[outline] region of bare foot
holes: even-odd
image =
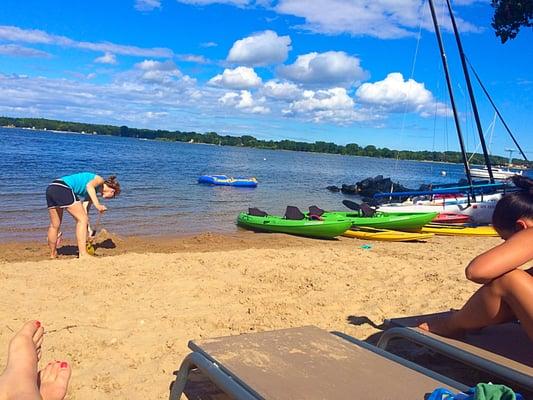
[[[50,254],[50,258],[53,259],[58,258],[58,254],[57,250],[60,246],[62,238],[62,231],[58,232],[58,233],[54,248],[51,252]]]
[[[39,390],[43,400],[61,400],[65,398],[71,373],[71,369],[69,365],[66,361],[56,361],[54,362],[50,362],[44,369],[39,372],[40,388]]]
[[[11,339],[8,350],[8,359],[6,367],[0,378],[0,399],[5,400],[17,399],[24,400],[29,400],[40,399],[37,383],[37,365],[41,351],[41,346],[43,339],[44,331],[39,321],[29,321],[23,325],[19,332]]]
[[[450,337],[459,337],[465,335],[465,330],[458,327],[454,324],[453,313],[451,315],[440,317],[431,318],[431,319],[419,325],[418,328],[441,336]]]

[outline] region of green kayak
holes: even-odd
[[[267,232],[276,232],[318,238],[330,239],[341,235],[352,226],[351,220],[343,219],[339,216],[335,218],[320,220],[311,220],[307,218],[299,220],[293,220],[271,215],[263,216],[254,216],[243,212],[238,215],[237,224],[242,227],[253,230]]]
[[[330,212],[328,211],[320,216],[325,220],[347,219],[351,221],[353,226],[359,226],[370,227],[380,229],[384,229],[416,232],[420,231],[422,227],[430,222],[436,217],[438,213],[390,213],[376,212],[372,217],[364,217],[360,211],[344,212]]]

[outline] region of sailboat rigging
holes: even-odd
[[[497,114],[500,120],[510,136],[516,146],[520,152],[525,161],[529,163],[529,161],[525,153],[520,146],[517,141],[495,104],[487,90],[483,84],[479,76],[474,68],[468,59],[466,59],[480,86],[486,96]]]
[[[446,0],[447,5],[459,53],[462,67],[464,75],[474,116],[479,137],[483,152],[485,162],[490,180],[491,183],[494,183],[494,179],[488,151],[485,141],[482,128],[476,101],[474,95],[466,61],[465,56],[457,27],[454,15],[451,7],[450,0]]]
[[[430,199],[419,200],[415,197],[410,204],[402,203],[387,204],[379,206],[379,210],[385,212],[426,212],[438,210],[469,215],[474,223],[490,223],[496,203],[502,196],[502,192],[494,192],[494,189],[507,190],[507,183],[495,184],[491,165],[480,122],[466,63],[466,58],[463,51],[457,28],[449,0],[446,0],[454,29],[457,44],[461,58],[464,73],[467,84],[471,102],[475,116],[488,173],[491,183],[484,185],[474,185],[465,147],[450,76],[446,55],[434,6],[433,0],[428,0],[437,40],[439,46],[441,59],[444,71],[456,128],[460,146],[465,173],[467,177],[468,186],[450,188],[425,192],[395,192],[394,197],[430,195]],[[450,201],[443,199],[434,199],[432,195],[439,194],[454,193],[458,196]],[[392,197],[393,193],[382,193],[374,195],[374,197]],[[481,196],[480,200],[476,201],[475,195]]]
[[[454,118],[454,120],[458,136],[464,166],[469,186],[472,187],[472,178],[470,174],[470,170],[467,157],[461,128],[460,124],[452,86],[448,66],[446,55],[439,27],[433,2],[433,0],[429,0],[430,9],[433,22],[438,43],[445,76]]]

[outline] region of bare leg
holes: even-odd
[[[494,280],[489,284],[482,286],[467,302],[459,311],[452,313],[449,317],[435,319],[422,323],[419,327],[437,334],[445,336],[456,336],[468,331],[508,321],[514,319],[519,319],[523,328],[533,341],[533,301],[533,281],[532,270],[526,271],[516,269]]]
[[[71,373],[71,369],[69,365],[66,361],[56,361],[54,362],[50,362],[44,369],[39,372],[40,384],[40,393],[43,400],[60,400],[64,399],[67,393],[68,385]]]
[[[63,208],[50,208],[49,210],[50,224],[48,230],[47,241],[48,239],[48,245],[50,249],[50,258],[57,258],[57,246],[59,234],[59,230],[61,225],[63,214]]]
[[[87,233],[88,218],[87,214],[84,209],[81,202],[76,202],[71,206],[67,208],[67,211],[73,216],[76,221],[76,235],[80,258],[89,256],[86,249]]]
[[[24,400],[32,400],[41,399],[37,385],[37,379],[38,375],[37,368],[38,360],[41,352],[40,347],[42,343],[44,331],[41,325],[38,321],[28,321],[21,329],[11,340],[8,349],[8,359],[6,367],[0,378],[0,399],[5,400],[17,399]]]
[[[89,222],[87,226],[88,234],[88,238],[90,242],[94,237],[96,235],[96,231],[92,229],[92,228]],[[92,203],[88,201],[84,201],[83,203],[83,207],[88,216],[89,214],[89,210]]]

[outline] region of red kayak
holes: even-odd
[[[469,216],[467,215],[458,214],[456,213],[445,212],[443,213],[439,213],[432,221],[432,222],[437,223],[465,223],[469,222]]]

